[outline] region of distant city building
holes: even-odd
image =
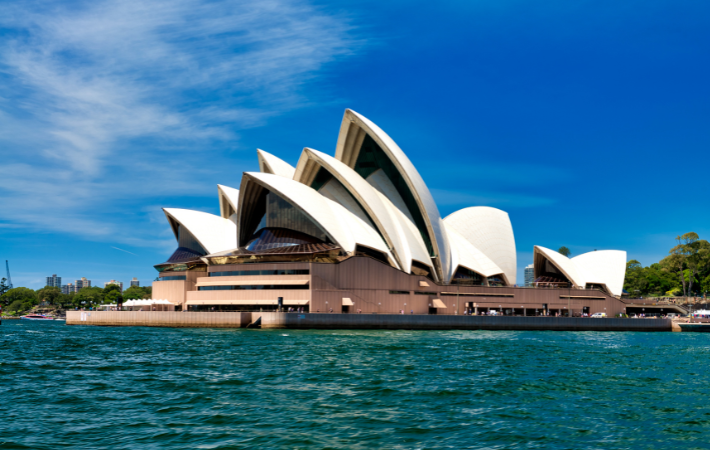
[[[130,282],[130,286],[132,287],[134,286],[139,287],[140,285],[140,283],[138,279],[134,277]]]
[[[46,277],[46,286],[57,287],[61,287],[61,277],[59,277],[55,274],[54,274],[50,277]]]
[[[104,283],[104,288],[108,286],[109,285],[115,285],[119,286],[120,290],[123,291],[123,283],[115,280],[111,280],[108,282]]]
[[[75,280],[75,283],[68,283],[65,285],[57,286],[61,288],[61,292],[64,294],[77,293],[81,288],[91,287],[91,280],[89,280],[84,277],[79,280]],[[47,277],[48,283],[51,277]],[[61,280],[61,278],[59,277],[56,279]]]
[[[532,264],[525,267],[524,274],[525,286],[532,286],[534,282],[534,265]]]
[[[75,284],[77,288],[77,290],[83,288],[87,287],[91,287],[91,280],[88,280],[84,277],[83,277],[79,280],[75,280]]]

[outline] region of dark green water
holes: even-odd
[[[108,448],[115,449],[227,449],[231,448],[316,449],[685,449],[710,448],[710,334],[676,333],[512,332],[463,331],[437,332],[390,331],[288,331],[69,327],[61,323],[6,321],[0,327],[0,449]]]

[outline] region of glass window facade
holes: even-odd
[[[459,266],[452,280],[452,284],[469,285],[484,285],[485,278],[481,275],[464,267]]]
[[[281,244],[281,247],[306,243],[323,242],[332,243],[325,232],[299,209],[278,195],[266,189],[262,189],[250,215],[250,219],[245,224],[245,233],[248,250],[257,251],[269,248],[278,248],[272,244]],[[274,241],[267,243],[261,241],[265,238],[274,237],[261,234],[263,229],[280,229],[298,232],[298,236],[294,235],[295,242],[286,240]],[[311,239],[305,239],[301,234],[309,236]],[[270,246],[263,248],[259,246],[271,244]]]
[[[197,288],[201,291],[218,290],[284,290],[309,289],[309,285],[240,285],[238,286],[203,286]]]
[[[439,294],[436,292],[418,291],[413,292],[418,295],[431,295],[435,296]]]
[[[189,305],[187,310],[195,312],[229,312],[250,311],[275,312],[279,309],[277,305]],[[309,312],[309,305],[302,305],[300,306],[286,306],[282,307],[282,311],[291,312]]]
[[[161,277],[160,276],[159,281],[171,281],[182,280],[186,280],[186,276],[184,275],[180,275],[182,276],[169,276]]]
[[[321,243],[321,240],[312,236],[293,230],[281,228],[263,228],[256,233],[255,237],[248,242],[246,246],[246,250],[257,252],[278,248],[303,245],[308,244],[314,244]]]
[[[391,290],[390,289],[389,294],[394,295],[409,295],[410,293],[410,291],[403,291]]]
[[[261,275],[307,275],[310,273],[309,269],[277,269],[273,270],[252,270],[234,271],[212,272],[208,275],[212,277],[225,276],[238,276]]]

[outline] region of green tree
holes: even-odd
[[[9,305],[14,302],[19,301],[23,304],[29,304],[30,308],[38,303],[37,298],[36,292],[34,290],[24,287],[18,287],[9,290],[0,298],[0,302],[3,305]]]
[[[26,308],[26,304],[19,300],[15,300],[9,305],[8,305],[6,309],[8,313],[16,314],[21,313],[23,313],[29,309],[30,308]]]
[[[565,246],[563,246],[558,249],[558,253],[559,253],[567,257],[568,257],[571,255],[571,251]]]
[[[62,294],[58,287],[51,286],[47,286],[37,291],[37,295],[38,303],[45,302],[49,303],[51,305],[56,305],[59,299]]]
[[[0,296],[4,295],[9,289],[10,289],[8,283],[7,285],[7,280],[6,278],[2,278],[0,281]]]
[[[118,305],[123,303],[123,297],[119,290],[110,290],[104,297],[104,303],[109,304],[114,304],[114,303]]]
[[[125,290],[123,294],[123,298],[127,300],[134,299],[146,299],[150,297],[150,292],[146,292],[146,288],[136,286],[132,286]]]
[[[88,287],[80,289],[73,297],[72,301],[75,307],[83,308],[94,307],[102,303],[104,298],[104,294],[102,289],[98,287]]]
[[[684,296],[690,296],[693,291],[693,286],[700,274],[705,272],[709,263],[710,257],[710,244],[704,240],[700,240],[698,234],[694,232],[689,232],[675,238],[677,243],[669,252],[669,256],[662,261],[680,280]]]

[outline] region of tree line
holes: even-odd
[[[669,250],[669,254],[660,261],[644,268],[637,260],[631,260],[627,262],[626,273],[624,288],[632,297],[678,297],[701,296],[706,293],[710,293],[710,242],[700,239],[697,233],[691,232],[675,237],[676,245]]]
[[[152,287],[144,287],[132,286],[122,292],[119,286],[111,284],[102,289],[98,287],[85,287],[75,293],[63,294],[59,288],[49,286],[36,290],[24,287],[9,289],[5,277],[0,282],[0,303],[5,314],[12,315],[23,314],[42,304],[57,309],[94,308],[102,304],[112,304],[134,299],[146,299],[152,296]]]

